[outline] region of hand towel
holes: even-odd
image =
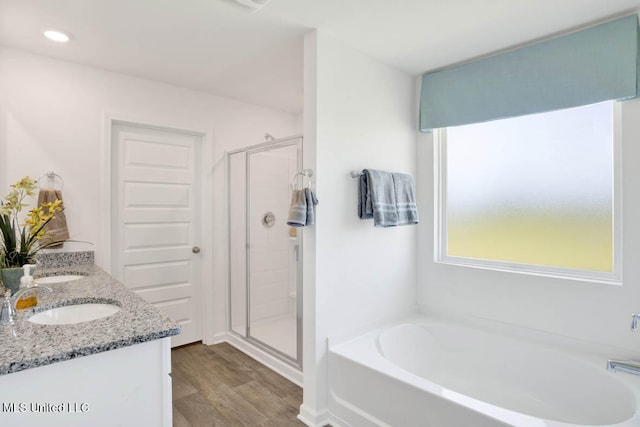
[[[305,226],[312,225],[315,223],[315,207],[318,203],[318,200],[313,192],[310,188],[304,188],[307,209],[306,220]]]
[[[301,227],[306,226],[308,209],[307,208],[307,198],[304,190],[294,190],[292,193],[292,198],[287,221],[287,225],[294,227]]]
[[[41,247],[54,248],[59,248],[63,246],[63,242],[69,239],[69,233],[66,218],[64,211],[61,211],[56,213],[44,229],[45,233],[43,237],[40,240]],[[38,206],[40,206],[44,203],[52,203],[58,200],[62,200],[62,194],[60,190],[40,189],[38,196]],[[64,209],[63,202],[60,206]]]
[[[414,182],[411,175],[399,173],[392,173],[392,177],[394,182],[394,186],[397,212],[397,225],[402,225],[417,224],[419,219],[415,195]]]
[[[395,189],[392,174],[389,172],[370,169],[364,169],[360,178],[359,215],[361,219],[374,218],[374,226],[388,227],[398,225],[398,215],[396,205]]]

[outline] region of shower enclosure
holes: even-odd
[[[292,137],[268,142],[228,153],[227,160],[228,171],[229,265],[229,321],[231,332],[285,362],[298,368],[302,368],[302,230],[286,225],[293,184],[299,186],[303,177],[295,176],[302,166],[302,137]]]

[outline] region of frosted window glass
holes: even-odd
[[[447,128],[446,157],[446,254],[450,256],[607,272],[613,271],[613,102],[606,102],[582,107],[470,125]]]

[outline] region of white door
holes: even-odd
[[[202,137],[198,135],[125,124],[113,124],[112,134],[112,275],[180,324],[183,332],[172,338],[172,347],[202,340],[201,274],[199,246],[200,233],[199,214],[200,160]]]

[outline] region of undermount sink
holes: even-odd
[[[68,282],[81,279],[87,276],[79,275],[75,275],[72,274],[68,275],[60,275],[50,276],[37,278],[33,281],[37,284],[42,284],[42,285],[58,283]]]
[[[84,303],[79,304],[64,306],[50,309],[33,315],[27,319],[30,322],[42,325],[60,325],[75,324],[99,319],[110,316],[120,311],[120,307],[114,304],[102,303]]]

